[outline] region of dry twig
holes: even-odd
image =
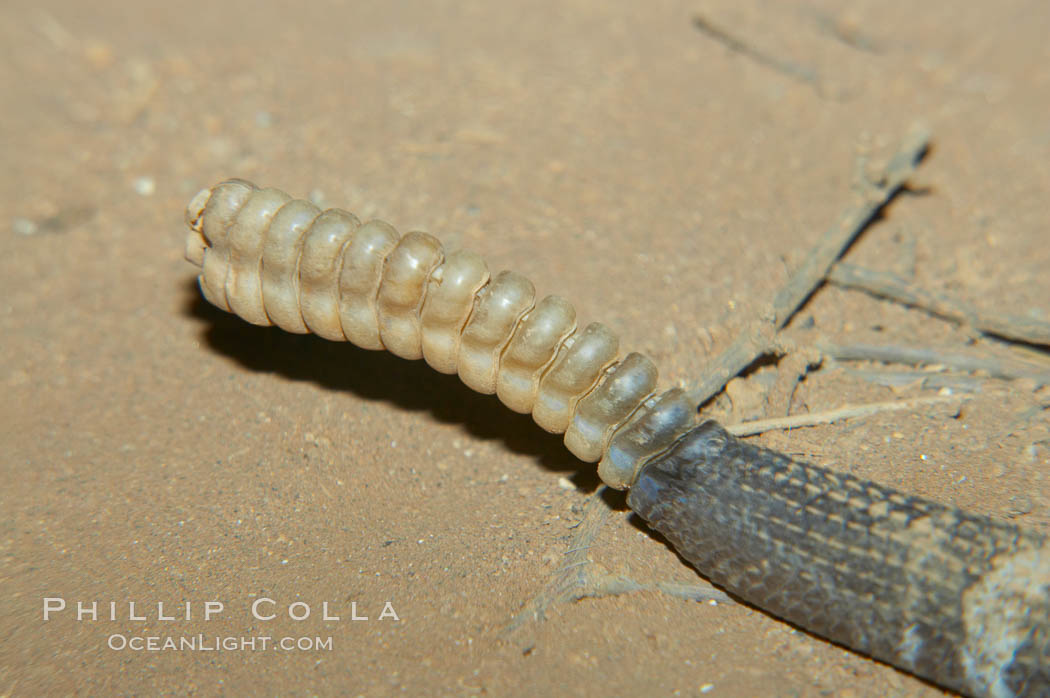
[[[775,336],[822,282],[836,261],[888,203],[900,192],[928,149],[930,131],[922,126],[914,126],[878,180],[871,183],[870,193],[860,202],[848,208],[834,225],[828,229],[774,299],[771,314],[754,321],[738,335],[731,345],[706,367],[704,380],[688,394],[697,405],[702,405],[723,389],[727,381],[775,347]]]
[[[584,598],[597,598],[641,591],[658,591],[675,597],[696,601],[732,602],[731,596],[709,584],[687,585],[664,582],[641,584],[626,576],[610,573],[602,566],[589,559],[588,553],[607,518],[610,508],[603,498],[604,486],[589,497],[580,522],[577,526],[559,567],[544,587],[503,629],[504,637],[509,636],[530,622],[544,619],[548,609],[561,603],[577,601]]]
[[[943,366],[966,372],[984,372],[993,377],[1012,380],[1027,379],[1034,381],[1038,386],[1050,385],[1050,367],[1022,360],[981,356],[928,347],[912,347],[889,345],[837,345],[819,342],[818,347],[826,357],[843,361],[872,361],[910,365]]]
[[[757,48],[711,23],[708,19],[700,15],[694,15],[693,24],[696,29],[729,49],[781,74],[806,84],[819,84],[819,79],[815,70],[796,63],[778,58]]]
[[[913,410],[932,404],[957,403],[966,399],[961,396],[953,395],[949,396],[933,396],[841,407],[833,410],[745,422],[725,427],[727,431],[737,436],[747,436],[774,430],[784,430],[821,424],[829,424],[840,420],[871,416],[878,413],[890,411]]]
[[[973,327],[981,332],[998,336],[1010,340],[1050,346],[1050,324],[1038,320],[996,313],[984,312],[948,296],[923,289],[891,273],[874,271],[839,261],[828,273],[827,280],[841,287],[862,290],[873,295],[923,310],[938,317]]]

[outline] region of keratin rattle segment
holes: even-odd
[[[651,359],[635,352],[620,356],[618,338],[600,322],[580,328],[572,305],[556,295],[537,300],[532,282],[510,270],[491,275],[482,257],[468,250],[445,251],[436,237],[420,232],[399,233],[384,221],[365,222],[339,208],[322,211],[311,203],[234,178],[200,192],[188,205],[186,257],[200,268],[199,285],[207,301],[250,322],[323,337],[426,362],[442,373],[456,374],[475,391],[495,395],[512,410],[530,414],[547,431],[565,434],[566,447],[584,461],[597,462],[600,477],[611,487],[631,490],[627,502],[705,575],[739,597],[811,631],[953,689],[977,696],[1050,696],[1050,546],[1043,536],[984,517],[975,516],[743,443],[712,422],[696,425],[696,408],[679,388],[656,394],[657,370]]]
[[[645,459],[665,449],[695,424],[695,411],[678,389],[656,395],[657,369],[649,358],[636,352],[620,356],[618,337],[601,322],[579,327],[573,305],[556,295],[537,300],[533,283],[512,270],[491,275],[482,257],[467,249],[446,253],[438,239],[424,232],[399,233],[382,220],[363,223],[351,213],[337,209],[322,211],[308,201],[294,199],[278,190],[232,179],[200,192],[187,207],[187,259],[201,267],[199,284],[207,301],[256,325],[276,325],[292,333],[312,332],[333,341],[349,341],[365,349],[385,349],[405,359],[424,359],[434,370],[457,375],[474,391],[495,395],[512,410],[530,414],[544,430],[563,434],[567,448],[584,462],[599,462],[599,474],[608,485],[625,490]]]

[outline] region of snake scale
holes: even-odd
[[[638,352],[620,356],[618,338],[600,322],[578,329],[574,307],[556,295],[537,301],[531,281],[507,270],[492,277],[481,257],[467,249],[447,253],[435,237],[416,231],[403,236],[382,220],[363,223],[347,211],[320,208],[282,192],[234,179],[197,193],[187,208],[186,258],[201,268],[198,283],[207,301],[254,324],[270,325],[425,361],[438,371],[458,374],[466,385],[532,417],[546,431],[565,434],[566,447],[584,461],[597,462],[599,475],[611,487],[630,490],[627,504],[667,538],[702,574],[742,599],[810,631],[952,689],[976,696],[1050,696],[1050,548],[1045,538],[1014,526],[963,512],[809,464],[740,441],[713,422],[696,425],[696,408],[679,388],[656,393],[657,371],[652,361]]]
[[[815,633],[960,692],[980,696],[1050,696],[1050,546],[1045,538],[1020,528],[907,495],[852,476],[793,460],[782,454],[741,441],[710,420],[694,428],[668,451],[646,463],[628,495],[628,505],[671,541],[675,548],[710,580],[760,608]]]

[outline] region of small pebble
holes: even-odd
[[[145,197],[152,196],[156,190],[156,184],[154,179],[149,176],[142,176],[136,178],[133,182],[133,189],[138,194]]]
[[[39,227],[36,222],[22,217],[15,217],[12,222],[12,229],[15,234],[23,236],[31,236],[37,233],[39,229]]]
[[[563,476],[558,478],[558,485],[561,489],[570,490],[576,489],[572,482]]]

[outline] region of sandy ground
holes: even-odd
[[[555,605],[543,620],[506,635],[503,628],[557,571],[597,479],[553,437],[423,364],[248,325],[203,303],[183,254],[183,206],[199,188],[236,175],[482,251],[493,269],[513,268],[574,301],[583,319],[601,319],[659,362],[667,384],[695,382],[712,356],[761,310],[819,235],[854,197],[859,174],[885,161],[914,120],[931,125],[935,146],[914,182],[924,193],[898,199],[847,255],[857,265],[914,274],[914,281],[985,309],[1050,320],[1050,42],[1050,5],[1044,2],[728,2],[480,2],[152,3],[13,0],[0,8],[3,171],[0,175],[1,578],[0,695],[108,694],[777,695],[937,695],[940,690],[735,603],[701,604],[650,591]],[[1048,395],[1028,382],[982,379],[962,410],[883,414],[867,420],[763,435],[759,442],[911,492],[1045,531],[1050,530]],[[797,340],[934,346],[1048,362],[1047,353],[1004,344],[863,293],[827,287],[816,294],[791,325]],[[588,556],[595,566],[640,582],[705,583],[613,496],[612,511]],[[796,390],[792,413],[934,393],[913,382],[891,389],[827,364]],[[331,648],[186,651],[111,649],[124,638],[197,637],[331,639]],[[756,51],[733,50],[693,26],[699,12]],[[721,398],[709,413],[729,420],[744,407]],[[62,598],[68,607],[44,622],[44,598]],[[97,603],[98,620],[76,620],[76,603]],[[223,603],[223,612],[203,618],[207,601]]]

